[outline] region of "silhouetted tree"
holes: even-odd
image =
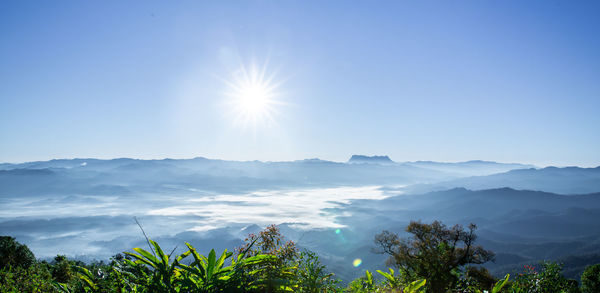
[[[435,221],[431,224],[424,224],[420,222],[411,221],[405,231],[413,235],[407,239],[401,239],[397,234],[385,231],[375,236],[375,242],[379,248],[377,252],[390,255],[388,265],[396,266],[408,280],[427,279],[427,292],[444,292],[457,281],[457,270],[468,264],[482,264],[494,259],[494,253],[473,244],[477,238],[474,232],[477,225],[470,224],[467,231],[460,225],[456,225],[451,228],[447,227],[439,221]]]
[[[8,236],[0,236],[0,269],[10,266],[14,268],[19,267],[23,268],[27,268],[33,264],[34,264],[36,260],[34,255],[29,249],[26,245],[21,244],[17,242],[15,238]]]

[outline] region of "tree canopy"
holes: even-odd
[[[26,245],[21,244],[17,242],[15,238],[8,236],[0,236],[0,269],[7,267],[18,267],[27,268],[33,264],[36,260],[34,255],[29,249]]]
[[[396,267],[400,270],[404,277],[410,280],[427,279],[427,291],[432,292],[444,292],[457,280],[457,270],[468,264],[482,264],[494,259],[494,253],[474,244],[477,238],[475,233],[476,225],[470,224],[466,231],[460,224],[449,228],[437,220],[430,224],[426,224],[416,221],[411,221],[405,231],[413,235],[406,239],[400,238],[398,234],[387,231],[375,235],[375,242],[378,247],[378,253],[389,254],[388,264]]]

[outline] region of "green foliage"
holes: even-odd
[[[77,272],[79,279],[83,282],[82,286],[86,292],[93,292],[97,290],[98,289],[98,285],[94,282],[94,277],[90,270],[86,269],[88,268],[78,266],[74,266],[74,267]]]
[[[117,258],[111,266],[113,273],[107,277],[115,279],[110,285],[122,292],[283,292],[291,291],[306,292],[323,292],[323,290],[335,289],[335,282],[325,270],[314,253],[298,253],[292,242],[284,242],[276,227],[271,226],[258,235],[250,235],[235,257],[233,253],[226,250],[219,255],[212,249],[207,256],[202,255],[190,244],[186,243],[188,250],[174,258],[164,253],[162,248],[152,240],[147,241],[152,245],[152,252],[137,247],[133,249],[134,253],[125,253],[130,259]],[[96,278],[89,270],[77,269],[80,283],[86,292],[96,292],[102,289],[101,278]],[[193,260],[185,262],[187,256],[192,256]]]
[[[44,292],[59,292],[52,284],[52,276],[45,266],[41,264],[33,264],[27,268],[19,267],[7,267],[0,270],[0,292],[29,292],[33,293]]]
[[[408,239],[400,239],[398,235],[387,231],[383,232],[375,236],[375,242],[380,248],[379,253],[389,254],[388,264],[396,266],[400,271],[406,281],[413,281],[421,279],[427,279],[427,292],[444,292],[452,287],[458,282],[460,269],[464,266],[470,264],[481,264],[494,259],[494,253],[474,244],[477,237],[474,232],[477,227],[473,224],[469,225],[467,232],[460,224],[449,228],[438,221],[434,221],[431,225],[413,221],[407,226],[406,231],[414,236]]]
[[[561,272],[562,268],[559,264],[552,262],[541,262],[539,270],[532,266],[524,265],[524,272],[518,275],[517,276],[511,287],[512,292],[519,293],[550,293],[563,292],[567,293],[574,292],[579,292],[577,285],[564,277]]]
[[[417,280],[410,283],[404,288],[402,292],[405,293],[418,293],[423,292],[425,288],[424,287],[426,284],[426,280],[424,279],[420,279],[422,280]]]
[[[263,257],[261,262],[245,265],[250,271],[243,275],[247,278],[246,282],[250,285],[249,290],[261,292],[281,292],[292,291],[299,286],[296,285],[297,261],[299,253],[293,241],[286,242],[275,225],[272,225],[267,227],[257,235],[251,234],[247,237],[243,246],[238,249],[238,259],[250,258],[261,255],[270,256],[269,258]]]
[[[402,283],[401,279],[396,276],[395,272],[392,268],[388,268],[389,272],[387,273],[380,270],[377,270],[378,273],[382,275],[385,279],[385,286],[390,288],[391,289],[396,289],[402,287]]]
[[[510,274],[507,274],[504,279],[500,279],[500,280],[496,282],[492,288],[491,293],[500,293],[504,287],[508,284],[510,276]]]
[[[296,291],[299,292],[315,293],[320,292],[334,292],[340,290],[338,286],[339,280],[334,279],[334,274],[326,272],[326,267],[321,263],[318,257],[314,252],[308,251],[302,251],[300,254],[298,259],[297,282],[298,287]]]
[[[72,263],[63,255],[57,255],[54,259],[52,270],[52,276],[54,280],[60,283],[66,283],[70,281],[74,276],[71,269]]]
[[[365,276],[356,279],[349,283],[349,284],[346,290],[347,292],[358,293],[362,293],[375,292],[377,288],[376,289],[376,284],[373,278],[373,275],[367,269],[365,272]]]
[[[180,281],[183,288],[190,290],[206,292],[212,292],[216,291],[220,288],[229,287],[227,282],[231,280],[231,273],[233,270],[234,266],[224,266],[225,260],[229,258],[234,254],[225,250],[217,259],[215,251],[211,250],[208,257],[199,254],[193,246],[188,243],[186,243],[194,259],[194,261],[191,265],[178,264],[178,266],[184,270],[183,279]]]
[[[146,282],[139,285],[146,286],[150,291],[161,292],[177,292],[176,287],[174,283],[181,273],[177,268],[178,265],[181,260],[192,252],[188,251],[176,257],[172,263],[170,261],[170,255],[166,255],[159,245],[155,241],[149,240],[153,247],[153,254],[141,248],[135,248],[133,249],[136,253],[125,252],[126,255],[133,257],[136,261],[125,260],[125,263],[133,267],[137,267],[137,272],[146,277]],[[149,269],[149,274],[145,272]]]
[[[425,279],[418,280],[407,283],[403,283],[400,278],[397,277],[393,269],[389,268],[389,272],[385,272],[378,270],[376,271],[385,278],[379,284],[373,277],[372,273],[367,270],[365,272],[365,276],[354,280],[350,283],[346,289],[346,292],[358,293],[377,292],[387,292],[410,293],[419,293],[424,292],[426,283]]]
[[[483,267],[478,267],[471,266],[467,267],[464,275],[471,280],[472,280],[475,285],[482,290],[490,290],[495,284],[498,279],[491,275],[487,269]]]
[[[440,287],[417,274],[422,267],[400,266],[398,271],[390,268],[386,271],[378,270],[375,276],[369,271],[365,271],[365,275],[350,282],[345,289],[338,287],[340,281],[328,272],[315,253],[308,251],[299,252],[293,242],[285,241],[274,225],[256,235],[249,235],[245,244],[234,253],[225,250],[219,254],[214,250],[203,256],[190,244],[186,242],[187,250],[178,255],[166,254],[159,244],[149,239],[150,251],[140,248],[113,257],[109,263],[97,262],[86,264],[70,260],[58,254],[51,263],[34,261],[28,265],[29,249],[8,237],[4,237],[3,251],[8,253],[5,267],[0,270],[0,292],[52,292],[75,293],[141,292],[203,292],[207,293],[220,292],[385,292],[414,293],[431,292],[490,293],[580,292],[576,281],[566,279],[562,274],[560,265],[550,262],[541,263],[538,270],[529,266],[510,283],[508,274],[501,281],[494,278],[482,267],[462,267],[461,264],[483,262],[490,254],[472,245],[475,239],[472,226],[467,233],[458,225],[449,230],[442,225],[425,225],[418,223],[409,231],[415,235],[413,242],[400,240],[392,234],[386,234],[381,243],[394,244],[384,248],[399,252],[400,244],[409,245],[409,251],[417,252],[413,257],[430,263],[421,265],[425,268],[433,268],[438,275],[444,267],[451,270],[444,272],[452,276],[444,279],[433,273],[437,281],[449,282]],[[582,292],[600,292],[600,264],[587,268],[582,277]],[[394,255],[392,260],[397,261],[399,257]],[[466,259],[454,259],[452,255]],[[443,288],[440,292],[434,288]],[[457,245],[462,240],[464,245]]]
[[[457,272],[458,276],[458,279],[453,287],[453,291],[464,293],[472,292],[477,293],[493,290],[496,286],[502,287],[506,285],[506,282],[502,282],[505,280],[499,280],[490,274],[488,270],[483,267],[476,267],[468,266],[463,273],[462,271]]]
[[[582,287],[582,292],[587,293],[600,292],[600,264],[594,264],[596,265],[591,265],[586,268],[583,273],[581,277]]]
[[[0,269],[3,269],[7,267],[15,267],[27,268],[33,264],[34,264],[36,260],[34,254],[30,251],[28,247],[24,245],[17,242],[15,238],[8,236],[0,236]]]

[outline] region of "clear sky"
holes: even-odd
[[[352,154],[387,155],[397,161],[427,160],[460,161],[475,159],[554,165],[600,166],[600,1],[138,1],[19,1],[0,1],[0,163],[80,157],[189,158],[197,156],[237,160],[294,160],[314,157],[343,162]],[[277,86],[270,121],[239,123],[240,111],[228,94],[241,67],[250,68],[252,63],[264,68]]]

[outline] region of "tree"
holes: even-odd
[[[581,277],[582,287],[582,292],[587,293],[600,292],[600,264],[596,264],[594,265],[587,266],[583,273]]]
[[[467,231],[460,225],[456,225],[451,228],[447,227],[439,221],[435,221],[431,224],[424,224],[420,222],[411,221],[405,231],[413,235],[407,239],[401,239],[397,234],[385,231],[375,236],[375,242],[379,248],[377,252],[389,255],[388,264],[397,267],[401,272],[405,281],[413,281],[419,279],[427,279],[427,292],[444,292],[456,282],[459,269],[468,264],[482,264],[494,259],[494,253],[474,244],[477,237],[474,232],[476,228],[475,224],[470,224]]]
[[[15,238],[8,236],[0,236],[0,269],[7,267],[18,267],[27,268],[36,262],[35,256],[29,249],[26,245],[21,244],[17,242]]]

